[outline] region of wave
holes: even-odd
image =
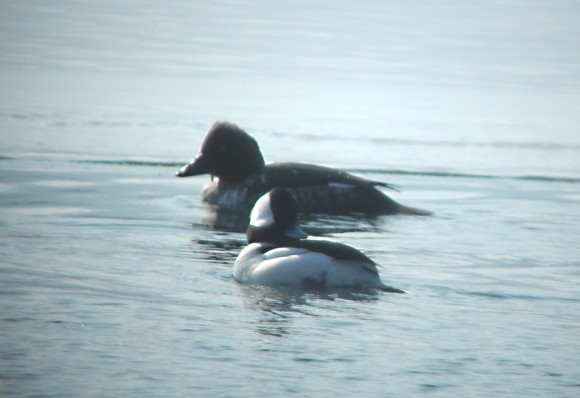
[[[503,140],[487,141],[480,141],[444,139],[420,139],[389,137],[369,136],[362,139],[372,144],[385,145],[415,146],[436,147],[463,147],[486,148],[492,148],[507,149],[505,148],[532,150],[565,151],[580,151],[580,144],[576,142],[533,141],[507,141]],[[360,142],[361,138],[356,135],[352,136],[300,133],[302,134],[293,134],[292,137],[303,140],[306,142],[315,141],[353,141]],[[286,137],[286,134],[276,132],[269,134],[274,137]]]
[[[536,181],[562,183],[580,183],[580,177],[549,176],[545,175],[502,175],[486,174],[437,171],[423,171],[411,170],[389,169],[359,168],[343,168],[345,171],[361,175],[372,174],[377,175],[402,175],[444,178],[485,179]],[[143,167],[163,167],[180,169],[185,163],[183,162],[168,162],[148,161],[126,160],[75,160],[72,162],[81,163]]]
[[[74,160],[70,162],[76,163],[91,164],[114,165],[132,166],[141,167],[172,167],[181,168],[187,162],[164,162],[148,161],[126,160]]]
[[[525,180],[534,181],[555,182],[580,183],[580,178],[576,177],[551,176],[541,175],[499,175],[489,174],[467,173],[436,171],[416,171],[392,169],[348,169],[349,172],[360,174],[373,174],[396,175],[426,176],[430,177],[451,178],[485,179],[512,180]]]
[[[533,141],[491,141],[487,142],[444,140],[425,140],[378,138],[374,138],[370,140],[376,143],[383,144],[398,145],[413,146],[418,145],[432,147],[436,146],[451,147],[464,147],[487,148],[499,148],[501,149],[510,148],[532,150],[572,150],[576,151],[580,150],[580,144],[572,143],[568,143]]]

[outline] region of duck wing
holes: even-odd
[[[353,261],[363,266],[367,270],[378,276],[377,264],[367,256],[358,250],[348,245],[338,242],[312,238],[295,241],[292,246],[327,255],[337,260]]]
[[[398,187],[392,184],[379,181],[366,179],[349,173],[344,171],[328,167],[310,164],[288,162],[290,163],[273,163],[266,166],[263,171],[251,177],[251,181],[246,181],[260,191],[273,186],[292,188],[322,185],[345,185],[368,188],[378,186],[398,191]]]

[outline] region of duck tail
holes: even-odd
[[[400,289],[385,285],[382,285],[382,287],[380,289],[385,292],[393,293],[397,293],[401,294],[408,293],[405,291]]]
[[[400,214],[409,215],[428,216],[433,214],[431,211],[400,205],[398,212]]]

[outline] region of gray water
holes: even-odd
[[[573,1],[448,2],[232,1],[30,1],[0,1],[0,396],[92,397],[117,396],[176,397],[364,396],[575,397],[580,394],[580,245],[580,3]],[[174,172],[194,156],[207,129],[218,118],[236,122],[256,137],[268,161],[303,161],[332,166],[401,186],[401,192],[388,192],[401,203],[434,211],[434,216],[333,217],[313,216],[303,218],[305,230],[353,245],[378,261],[384,282],[410,291],[404,295],[341,291],[323,293],[242,286],[233,281],[230,267],[246,241],[237,224],[199,203],[199,192],[210,177],[174,179]]]

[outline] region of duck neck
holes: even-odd
[[[277,246],[287,246],[294,247],[299,241],[298,239],[292,238],[285,235],[279,231],[279,229],[274,226],[262,227],[256,227],[251,225],[247,227],[246,235],[248,243],[252,243],[259,242],[269,243],[273,244]]]

